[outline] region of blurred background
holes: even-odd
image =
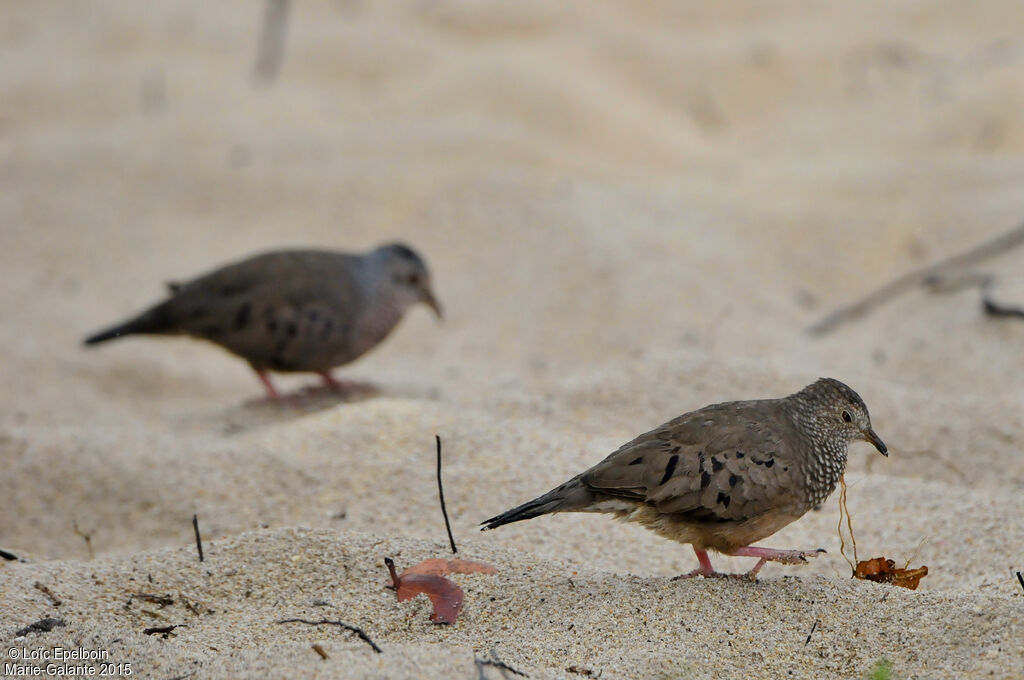
[[[870,405],[877,430],[897,454],[884,463],[857,450],[852,469],[978,491],[964,503],[1018,493],[1024,485],[1020,368],[1024,324],[985,318],[975,289],[938,296],[915,290],[822,338],[805,333],[823,315],[896,277],[1016,227],[1024,217],[1024,19],[1017,2],[549,2],[181,1],[159,4],[109,0],[89,3],[38,1],[0,5],[0,385],[0,451],[10,473],[0,478],[0,543],[42,556],[84,557],[76,522],[100,553],[187,541],[191,513],[203,512],[214,534],[284,523],[436,536],[435,517],[421,526],[381,509],[404,493],[433,508],[432,476],[417,472],[437,430],[449,437],[452,511],[461,529],[558,483],[633,435],[713,400],[785,395],[826,374],[850,383]],[[297,245],[355,251],[393,240],[407,240],[427,258],[448,317],[442,325],[418,308],[382,347],[338,375],[378,383],[382,397],[318,412],[280,414],[249,403],[261,393],[247,366],[210,346],[182,340],[128,340],[88,353],[78,345],[86,333],[157,301],[164,285],[260,250]],[[1017,253],[984,263],[1007,302],[1024,303]],[[687,568],[690,555],[671,547],[660,564],[593,554],[643,570]],[[581,531],[608,531],[608,520],[573,519]],[[892,539],[908,550],[926,529]],[[812,530],[832,534],[833,514]],[[284,378],[293,390],[312,378]],[[547,546],[534,530],[529,546]]]

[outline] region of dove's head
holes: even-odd
[[[425,261],[411,248],[399,242],[382,246],[372,252],[369,257],[377,270],[376,274],[379,278],[380,284],[396,304],[403,309],[421,302],[430,307],[438,317],[442,318],[442,309],[432,291],[430,274]]]
[[[888,456],[887,447],[872,428],[868,409],[859,395],[844,383],[831,378],[822,378],[792,396],[799,422],[816,441],[827,444],[841,443],[844,449],[846,445],[855,441],[865,441],[873,445],[883,455]]]

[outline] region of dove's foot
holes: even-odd
[[[343,395],[356,395],[366,393],[375,393],[379,390],[373,383],[343,380],[339,380],[333,377],[329,371],[319,373],[323,381],[323,385],[325,389],[333,391]]]
[[[745,546],[737,549],[729,555],[734,556],[747,556],[760,558],[757,564],[745,576],[751,579],[756,579],[757,574],[767,561],[771,561],[783,564],[796,564],[805,563],[809,558],[813,558],[826,551],[820,548],[816,550],[782,550],[750,546]]]

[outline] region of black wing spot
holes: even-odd
[[[723,492],[719,492],[717,497],[716,502],[722,504],[727,509],[731,501],[731,497]]]
[[[679,452],[681,448],[682,447],[677,445],[670,449],[669,453],[675,454]]]
[[[736,457],[737,459],[741,459],[745,456],[744,452],[740,451],[737,451],[736,453]]]
[[[628,464],[629,465],[631,466],[641,464],[643,463],[643,458],[642,456],[635,459]]]
[[[672,455],[669,460],[666,466],[663,477],[659,483],[659,485],[663,485],[670,479],[674,472],[679,459],[679,455]]]
[[[702,490],[708,486],[710,482],[711,478],[711,473],[703,472],[701,476],[701,488]]]
[[[774,459],[768,459],[764,464],[766,468],[771,468],[774,464]]]
[[[711,461],[712,463],[712,471],[717,472],[724,467],[724,463],[720,461],[715,457],[712,457]]]
[[[236,330],[240,330],[246,327],[249,321],[251,310],[251,303],[246,302],[239,308],[235,318],[235,326]]]
[[[703,451],[698,452],[699,467],[699,471],[704,474],[705,468],[705,456]]]
[[[739,477],[735,474],[731,474],[729,478],[729,485],[730,487],[734,487],[738,482],[739,481]]]

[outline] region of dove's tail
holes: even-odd
[[[596,494],[577,477],[537,498],[489,519],[481,523],[483,530],[490,530],[511,523],[532,518],[549,513],[572,511],[583,511],[594,502]]]
[[[126,335],[141,334],[168,334],[176,332],[165,305],[160,304],[127,321],[100,331],[86,338],[82,344],[89,346],[115,339]]]

